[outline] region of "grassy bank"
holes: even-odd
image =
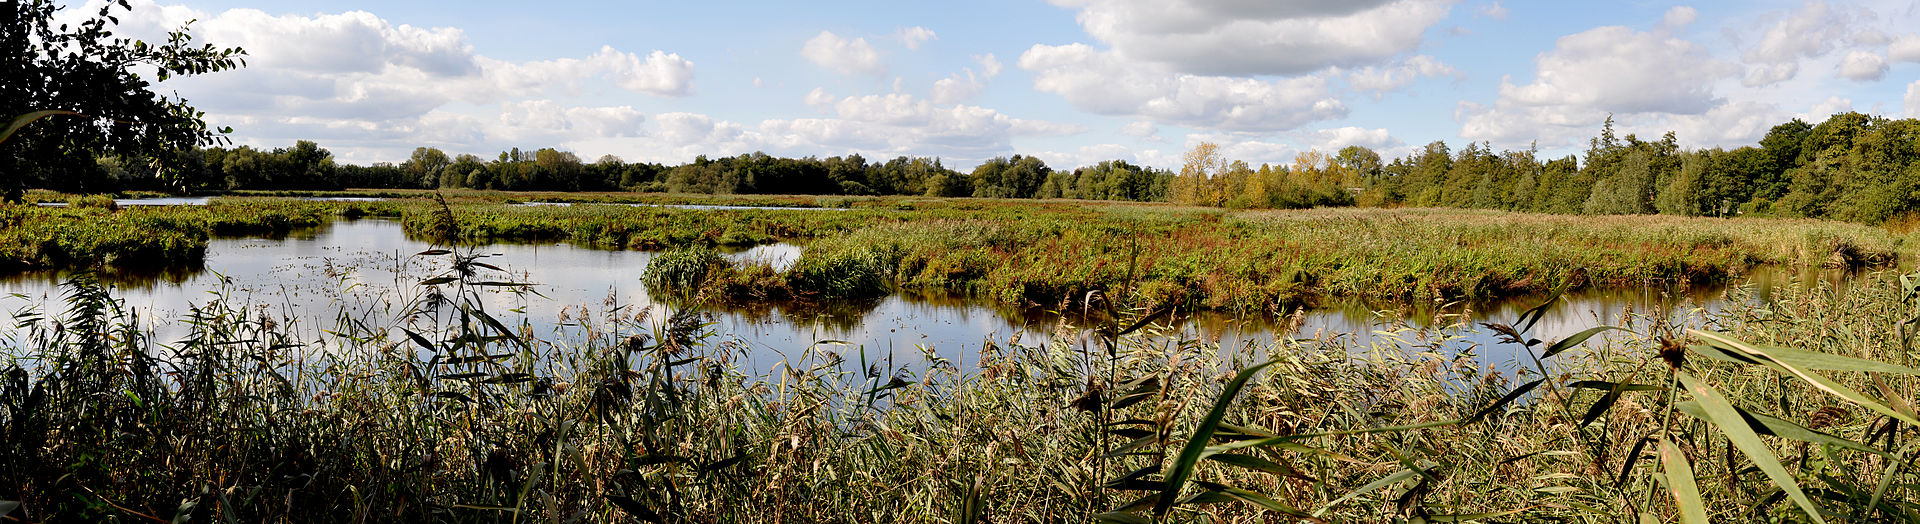
[[[1817,220],[1679,218],[1659,216],[1586,217],[1440,209],[1340,209],[1244,212],[1147,204],[969,199],[765,197],[571,195],[571,199],[597,204],[519,207],[507,202],[547,199],[541,194],[454,192],[448,199],[461,242],[564,242],[595,249],[666,249],[709,246],[736,247],[778,242],[802,244],[806,250],[794,268],[716,266],[696,280],[706,299],[738,304],[770,300],[828,301],[882,296],[899,291],[977,297],[1005,307],[1080,308],[1090,305],[1155,308],[1172,305],[1254,314],[1284,313],[1322,298],[1351,297],[1405,301],[1534,295],[1558,287],[1616,287],[1727,281],[1759,266],[1872,268],[1891,265],[1913,247],[1888,229]],[[381,202],[320,202],[246,196],[215,199],[212,205],[121,209],[98,203],[62,209],[18,207],[2,212],[11,226],[0,232],[0,264],[14,269],[197,263],[210,235],[271,234],[324,223],[336,217],[397,216],[409,234],[436,239],[443,207],[432,199],[412,198]],[[683,209],[664,205],[749,205],[800,209]]]
[[[1538,294],[1559,287],[1623,287],[1722,282],[1761,266],[1861,268],[1892,265],[1908,247],[1904,239],[1880,229],[1825,221],[1692,219],[1663,217],[1580,217],[1427,209],[1221,213],[1187,208],[1117,205],[992,206],[970,209],[921,204],[913,211],[858,210],[843,212],[732,211],[698,216],[679,211],[527,210],[519,217],[489,216],[480,220],[549,225],[557,238],[598,238],[614,227],[647,232],[647,245],[728,244],[775,240],[804,243],[806,250],[794,268],[781,273],[765,267],[719,267],[712,273],[717,299],[735,302],[774,299],[826,300],[878,296],[899,289],[978,296],[1003,305],[1077,308],[1104,299],[1120,305],[1153,308],[1176,305],[1250,313],[1282,313],[1324,297],[1359,297],[1396,300],[1484,298]],[[582,237],[564,237],[560,228],[581,230]]]
[[[1912,290],[1890,275],[1869,275],[1847,293],[1781,290],[1771,303],[1751,305],[1737,296],[1726,311],[1696,319],[1735,338],[1857,360],[1819,357],[1684,334],[1645,318],[1628,326],[1635,334],[1592,344],[1533,342],[1555,374],[1492,375],[1446,341],[1452,327],[1424,333],[1392,324],[1376,347],[1291,339],[1227,349],[1118,329],[1110,345],[987,345],[963,364],[933,359],[902,370],[875,366],[850,347],[786,347],[786,365],[762,372],[744,368],[735,347],[707,344],[697,312],[656,319],[619,307],[576,318],[564,333],[537,336],[480,308],[471,293],[492,276],[457,253],[426,253],[423,258],[452,261],[436,293],[422,293],[409,324],[373,327],[352,321],[301,328],[254,313],[249,305],[216,301],[193,312],[185,341],[163,344],[142,335],[99,288],[82,282],[70,286],[69,311],[24,317],[5,343],[10,360],[0,398],[0,499],[21,502],[9,516],[26,520],[461,521],[1025,521],[1150,520],[1503,521],[1811,521],[1803,505],[1832,522],[1920,521],[1920,477],[1908,466],[1914,434],[1909,340],[1899,326],[1917,312]]]
[[[84,268],[137,270],[201,265],[211,236],[273,236],[326,224],[342,213],[365,215],[370,204],[348,205],[276,199],[217,199],[204,206],[114,206],[110,198],[88,197],[71,201],[69,207],[43,207],[0,204],[0,272],[46,269],[80,269]]]

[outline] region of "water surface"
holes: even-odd
[[[204,267],[110,278],[118,294],[145,319],[179,319],[194,307],[223,296],[252,305],[260,312],[318,334],[343,314],[356,318],[392,318],[425,293],[418,281],[445,273],[445,257],[415,256],[433,246],[405,235],[397,221],[365,219],[339,222],[279,238],[219,238],[211,241]],[[838,302],[821,305],[761,304],[713,314],[713,330],[738,347],[756,368],[770,365],[824,340],[847,358],[916,363],[929,353],[966,365],[986,341],[1034,344],[1065,335],[1082,344],[1089,343],[1083,315],[999,306],[967,298],[900,293],[879,300]],[[1502,344],[1477,322],[1509,322],[1542,299],[1532,297],[1493,302],[1397,304],[1341,299],[1279,318],[1210,313],[1169,318],[1167,337],[1217,341],[1229,349],[1281,337],[1339,338],[1354,345],[1387,344],[1449,353],[1470,351],[1485,363],[1504,366],[1520,358],[1512,344]],[[639,277],[655,253],[643,251],[604,251],[559,244],[499,244],[475,249],[478,260],[507,270],[481,279],[533,283],[528,292],[483,291],[486,308],[500,318],[526,321],[538,336],[619,310],[628,317],[644,308],[655,321],[673,309],[649,294]],[[1548,341],[1600,324],[1618,324],[1640,314],[1698,323],[1698,314],[1724,305],[1724,288],[1681,289],[1650,288],[1585,292],[1570,296],[1544,316],[1530,335]],[[0,278],[0,292],[19,296],[0,300],[10,311],[31,305],[58,311],[63,274],[42,272]],[[735,263],[758,259],[783,270],[801,255],[801,246],[774,243],[726,254]],[[186,334],[178,323],[154,323],[160,340],[174,340]],[[1458,327],[1445,333],[1431,328]]]

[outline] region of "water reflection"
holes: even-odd
[[[103,276],[143,319],[178,319],[220,294],[255,306],[261,312],[317,332],[344,314],[356,318],[396,314],[421,295],[420,280],[445,272],[443,257],[416,257],[432,246],[407,237],[395,221],[368,219],[340,222],[277,239],[233,238],[212,240],[204,267]],[[747,364],[764,367],[819,341],[841,341],[843,355],[864,352],[871,361],[895,355],[897,361],[917,361],[926,351],[965,364],[985,341],[1039,343],[1061,337],[1093,347],[1096,337],[1080,326],[1101,324],[1084,314],[1002,307],[960,297],[901,293],[881,299],[806,305],[758,304],[716,312],[713,329],[747,350]],[[1541,301],[1540,296],[1493,302],[1397,304],[1343,299],[1278,319],[1210,313],[1169,318],[1175,329],[1165,336],[1207,339],[1230,349],[1287,336],[1342,338],[1356,345],[1385,344],[1472,353],[1486,364],[1502,365],[1522,359],[1517,346],[1501,343],[1478,322],[1509,322]],[[531,295],[492,290],[481,293],[490,312],[527,320],[537,335],[569,329],[569,320],[626,307],[647,309],[652,318],[665,318],[670,308],[652,299],[639,278],[654,253],[639,251],[600,251],[563,244],[501,244],[477,248],[484,261],[507,270],[504,279],[535,283]],[[1578,293],[1565,298],[1541,320],[1530,336],[1550,341],[1598,324],[1620,324],[1626,319],[1660,317],[1680,325],[1697,326],[1726,301],[1724,287],[1681,289],[1649,288]],[[11,311],[28,304],[59,311],[62,274],[42,272],[0,278],[0,292],[22,296],[0,301]],[[733,262],[760,261],[784,270],[800,256],[801,246],[776,244],[727,253]],[[176,340],[186,332],[178,323],[155,323],[159,340]],[[1809,276],[1764,274],[1755,287],[1780,286]],[[1844,284],[1844,275],[1811,275]]]

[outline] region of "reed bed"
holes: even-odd
[[[476,293],[520,289],[464,249],[436,249],[415,256],[444,270],[417,285],[407,311],[386,318],[284,319],[227,299],[211,300],[180,320],[192,328],[181,341],[156,341],[98,285],[83,277],[69,283],[66,312],[17,312],[0,392],[0,518],[27,521],[177,520],[267,521],[1036,522],[1266,521],[1319,522],[1920,521],[1920,476],[1911,467],[1914,433],[1910,327],[1920,315],[1920,287],[1909,277],[1874,272],[1847,291],[1781,289],[1765,301],[1736,292],[1724,311],[1693,310],[1682,318],[1633,318],[1552,342],[1526,336],[1540,308],[1514,320],[1453,317],[1449,327],[1418,329],[1383,319],[1381,342],[1365,347],[1329,340],[1275,340],[1225,348],[1155,329],[1156,311],[1115,312],[1090,343],[985,343],[963,363],[935,357],[883,359],[831,342],[791,348],[769,369],[747,366],[746,349],[716,337],[695,308],[664,315],[618,303],[580,310],[555,333],[533,334],[525,322],[484,308]],[[1509,334],[1528,361],[1488,368],[1456,336],[1474,320]]]

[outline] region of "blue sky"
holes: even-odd
[[[249,68],[160,84],[208,112],[211,124],[233,126],[235,143],[272,148],[311,138],[349,162],[401,161],[417,145],[491,158],[506,148],[561,147],[590,160],[609,153],[630,161],[683,162],[692,158],[762,151],[781,156],[938,156],[961,170],[992,156],[1028,153],[1063,169],[1114,158],[1170,168],[1192,143],[1221,143],[1229,157],[1254,163],[1291,161],[1298,152],[1363,144],[1393,157],[1437,139],[1457,149],[1475,141],[1557,155],[1579,151],[1609,114],[1623,131],[1653,137],[1672,129],[1687,148],[1750,145],[1772,125],[1797,117],[1816,121],[1848,109],[1898,118],[1920,113],[1920,2],[1554,2],[1407,0],[1093,0],[934,2],[273,2],[142,0],[125,20],[124,33],[149,39],[190,19],[201,41],[250,49]]]

